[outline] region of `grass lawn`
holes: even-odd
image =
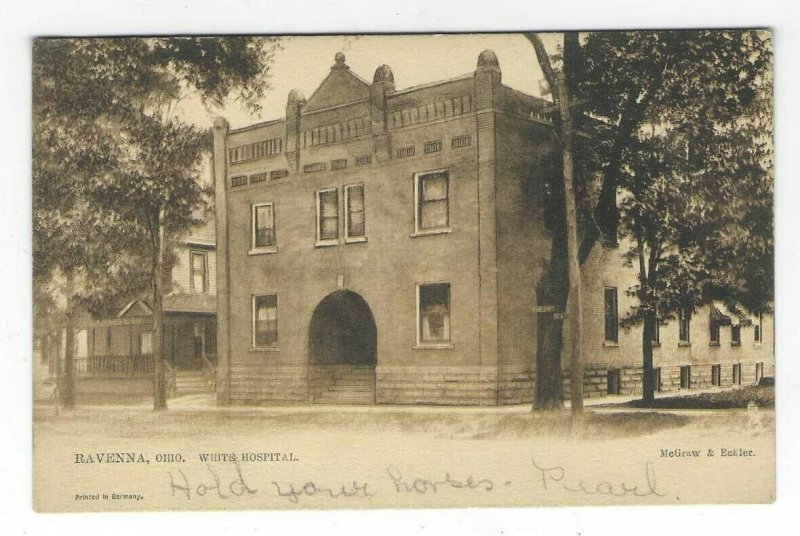
[[[760,408],[774,408],[775,402],[775,392],[774,387],[765,387],[749,386],[720,392],[659,398],[650,405],[645,405],[641,399],[629,402],[623,405],[630,407],[649,407],[659,409],[745,409],[752,401]]]

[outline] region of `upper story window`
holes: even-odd
[[[208,293],[208,255],[204,252],[190,252],[190,272],[191,292],[196,293]]]
[[[690,330],[691,314],[691,310],[682,307],[678,313],[679,319],[679,344],[688,345],[690,342]]]
[[[278,341],[277,307],[277,295],[275,294],[253,296],[253,339],[252,343],[254,348],[273,348],[277,347]]]
[[[316,234],[316,245],[331,245],[338,244],[339,234],[339,201],[337,188],[330,188],[328,189],[320,190],[316,192],[317,225]]]
[[[606,287],[604,292],[605,341],[609,342],[618,342],[618,327],[619,321],[618,314],[617,291],[617,287]]]
[[[275,224],[274,203],[261,203],[252,205],[252,231],[251,254],[258,253],[269,253],[277,251]]]
[[[449,178],[447,170],[420,174],[416,174],[415,179],[415,234],[431,234],[449,231]]]
[[[345,201],[345,213],[346,217],[345,228],[345,241],[350,242],[366,240],[365,219],[365,209],[364,188],[363,184],[348,185],[344,187]]]
[[[710,321],[710,344],[715,346],[720,344],[720,324],[719,320],[712,318]]]
[[[741,325],[731,325],[731,346],[741,346]]]
[[[451,341],[450,314],[450,283],[429,283],[417,285],[418,326],[417,331],[417,342],[419,346],[449,345]]]
[[[757,322],[754,326],[754,342],[758,343],[762,342],[763,338],[763,315],[759,313]]]

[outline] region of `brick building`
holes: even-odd
[[[223,118],[214,123],[214,163],[217,227],[218,355],[217,390],[220,403],[284,404],[311,403],[464,404],[497,405],[532,401],[537,333],[536,288],[551,241],[544,224],[537,164],[552,144],[552,126],[543,113],[546,102],[503,85],[501,69],[493,51],[481,52],[474,72],[455,78],[398,90],[390,67],[378,66],[371,83],[352,72],[339,52],[327,77],[307,101],[296,89],[289,94],[285,117],[232,130]],[[597,247],[588,262],[584,289],[587,369],[585,388],[588,395],[636,391],[641,389],[641,346],[639,333],[619,330],[617,317],[627,304],[625,294],[635,275],[622,266],[620,250]],[[759,343],[753,343],[753,328],[741,329],[739,347],[720,339],[718,347],[692,348],[704,328],[697,311],[690,325],[682,323],[691,341],[678,342],[677,325],[662,326],[662,347],[655,353],[664,389],[680,388],[682,370],[686,387],[709,384],[713,362],[716,378],[729,384],[736,363],[740,382],[755,380],[757,363],[772,363],[771,326],[760,325]]]

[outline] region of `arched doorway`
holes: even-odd
[[[358,294],[349,290],[339,290],[328,295],[317,305],[310,322],[308,343],[309,355],[309,390],[312,403],[329,404],[372,404],[375,400],[375,367],[377,359],[377,331],[373,315],[366,301]]]

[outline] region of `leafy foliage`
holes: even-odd
[[[602,187],[594,214],[597,224],[609,241],[615,241],[618,216],[616,205],[617,187],[626,168],[625,153],[641,136],[643,129],[655,126],[689,133],[695,139],[710,135],[721,125],[731,125],[740,119],[745,110],[760,102],[771,83],[771,37],[768,32],[755,30],[684,30],[649,32],[595,32],[587,34],[571,69],[577,79],[576,98],[586,99],[584,112],[600,121],[595,132],[596,148],[603,170]]]
[[[141,293],[150,278],[148,239],[154,211],[159,206],[169,207],[167,234],[175,238],[196,222],[207,196],[197,178],[200,156],[210,148],[210,135],[171,117],[171,106],[191,93],[212,107],[232,96],[255,111],[268,85],[270,63],[279,47],[278,40],[237,36],[187,38],[39,39],[33,45],[33,262],[35,286],[41,289],[50,287],[53,277],[68,276],[76,282],[76,298],[96,313],[118,296]]]

